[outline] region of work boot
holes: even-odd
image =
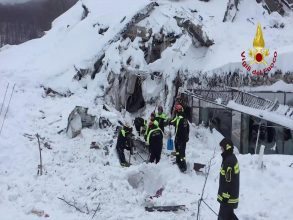
[[[181,158],[180,160],[179,167],[181,171],[181,172],[185,172],[187,170],[187,166],[185,158]]]

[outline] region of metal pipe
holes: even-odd
[[[256,155],[258,144],[260,132],[261,122],[260,122],[258,130],[257,139],[255,149],[255,153]]]

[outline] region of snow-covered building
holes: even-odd
[[[74,220],[93,219],[139,219],[143,220],[170,219],[194,219],[197,213],[205,220],[217,218],[207,207],[197,210],[206,176],[200,175],[193,170],[194,163],[211,164],[210,173],[206,183],[205,200],[215,211],[219,206],[216,200],[221,159],[220,141],[229,134],[242,153],[251,152],[255,144],[248,145],[249,139],[255,140],[255,132],[260,119],[266,124],[275,123],[282,134],[282,128],[291,129],[291,110],[283,104],[290,104],[293,80],[293,33],[292,29],[293,15],[290,10],[283,16],[275,12],[270,13],[254,0],[242,0],[235,8],[234,0],[214,1],[186,0],[182,1],[164,0],[85,0],[77,2],[74,7],[53,22],[52,29],[41,38],[17,46],[7,45],[0,49],[0,99],[3,103],[3,110],[0,114],[0,122],[4,124],[0,139],[0,202],[1,220],[24,220],[41,219],[37,215],[54,219],[70,219]],[[146,163],[148,151],[141,158],[135,154],[136,160],[126,151],[126,157],[134,165],[129,168],[121,168],[115,146],[117,131],[115,127],[122,123],[130,122],[137,116],[147,118],[157,105],[162,105],[165,111],[170,113],[179,88],[196,89],[196,85],[204,87],[229,87],[234,89],[236,95],[243,86],[248,86],[246,91],[267,98],[262,102],[275,111],[253,109],[235,102],[222,103],[224,98],[211,101],[195,98],[189,110],[196,124],[211,119],[219,118],[220,133],[194,124],[190,124],[190,139],[186,147],[187,174],[181,173],[173,163],[171,153],[164,147],[160,164]],[[292,220],[293,192],[289,190],[293,182],[292,155],[265,155],[262,161],[267,168],[258,170],[257,155],[237,154],[241,171],[241,186],[239,207],[236,211],[240,219]],[[254,77],[243,68],[241,53],[251,49],[258,21],[262,24],[266,45],[271,50],[267,60],[273,59],[273,51],[277,51],[278,59],[270,73],[262,77]],[[188,209],[174,213],[147,213],[144,208],[148,201],[152,205],[165,205],[184,204]],[[274,147],[281,153],[289,154],[287,145],[275,146],[266,144],[270,131],[260,131],[259,144],[265,144],[267,149],[275,153]],[[264,94],[265,88],[252,92],[255,86],[270,85],[281,79],[288,84],[277,86],[283,89],[288,86],[287,94],[279,93],[271,87]],[[40,144],[42,148],[44,176],[37,176],[39,160],[38,142],[35,137],[36,132],[40,135]],[[164,190],[161,197],[148,200],[163,186]],[[99,126],[102,118],[109,120],[109,126]],[[279,103],[268,99],[273,96],[279,97]],[[85,110],[77,108],[70,114],[76,106],[82,106]],[[165,128],[174,134],[172,127]],[[6,86],[8,98],[4,99]],[[254,98],[253,106],[258,104]],[[15,82],[15,91],[11,90]]]
[[[286,87],[293,86],[278,81],[274,86],[258,88],[251,92],[252,88],[248,88],[249,92],[245,92],[245,89],[241,90],[230,88],[199,88],[183,92],[183,96],[185,95],[191,109],[191,121],[197,124],[203,123],[207,126],[214,127],[224,136],[232,139],[234,143],[238,148],[241,153],[256,153],[261,145],[265,146],[265,153],[270,154],[293,154],[293,93],[292,88],[286,91]]]

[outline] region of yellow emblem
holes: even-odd
[[[262,29],[260,24],[258,24],[257,29],[257,31],[255,37],[253,41],[253,45],[254,49],[250,49],[249,52],[249,56],[253,59],[250,63],[250,65],[252,65],[256,63],[258,64],[262,63],[266,65],[267,65],[267,63],[264,58],[268,56],[269,56],[269,49],[265,49],[265,44],[263,36]]]

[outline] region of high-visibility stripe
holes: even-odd
[[[184,117],[182,116],[176,116],[171,122],[171,123],[175,123],[176,121],[175,128],[175,135],[176,135],[178,128],[178,127],[180,120]]]
[[[238,161],[237,163],[234,167],[234,173],[237,174],[240,172],[239,167]]]
[[[170,122],[173,123],[178,119],[176,118],[179,116],[177,116]]]
[[[229,144],[226,144],[226,150],[231,149],[233,147]]]
[[[228,198],[229,199],[230,198],[230,194],[228,193],[224,193],[223,191],[222,196],[224,198]]]
[[[148,133],[150,129],[149,126],[146,126],[145,136],[147,137]],[[158,127],[159,123],[155,120],[154,119],[153,124]]]
[[[232,168],[230,167],[228,167],[226,173],[225,177],[226,181],[227,182],[231,182],[231,178]]]
[[[228,203],[233,204],[238,203],[239,202],[239,198],[235,199],[230,199],[229,198]]]
[[[159,128],[154,128],[156,129],[152,129],[149,133],[147,137],[147,143],[149,146],[149,142],[151,134],[155,131],[160,130],[161,132],[161,129]]]
[[[123,128],[121,131],[122,136],[125,137],[126,133],[126,132]]]
[[[228,199],[228,203],[233,204],[238,203],[239,202],[239,198],[235,198],[237,199]],[[227,197],[222,197],[222,196],[218,194],[217,197],[220,201],[222,201],[224,200],[222,199]]]
[[[222,167],[220,170],[220,174],[223,175],[225,175],[225,171]]]
[[[156,117],[166,120],[168,118],[166,114],[164,113],[161,114],[157,113],[156,112]]]
[[[180,120],[184,118],[182,116],[178,116],[177,118],[176,116],[176,122],[175,135],[175,137],[177,133]]]

